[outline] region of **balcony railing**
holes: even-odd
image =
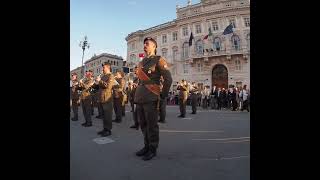
[[[212,49],[207,52],[206,50],[205,52],[200,54],[201,53],[196,53],[190,56],[190,58],[203,58],[219,56],[223,56],[239,54],[245,54],[249,53],[249,50],[246,48],[241,48],[237,49],[231,48],[233,49],[221,50],[212,50]]]

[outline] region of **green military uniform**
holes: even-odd
[[[103,119],[103,111],[102,104],[99,98],[99,95],[100,87],[98,91],[96,94],[97,107],[98,111],[98,115],[95,117],[98,118]]]
[[[137,111],[139,120],[139,124],[143,134],[144,138],[144,143],[145,147],[135,154],[138,156],[144,155],[144,160],[148,160],[151,158],[147,158],[148,154],[152,153],[154,156],[156,153],[156,149],[158,148],[159,140],[159,127],[157,123],[158,119],[158,114],[159,98],[164,98],[168,96],[169,89],[172,82],[172,78],[166,62],[162,57],[158,56],[151,56],[143,59],[139,64],[137,74],[139,79],[139,83],[136,90],[135,94],[134,101],[137,105]],[[163,87],[161,95],[158,95],[151,91],[148,87],[153,86],[160,86],[160,79],[161,75],[164,78]],[[143,80],[139,75],[140,69],[150,80]]]
[[[124,78],[122,78],[124,82],[123,87],[122,96],[123,94],[121,101],[121,111],[122,109],[121,113],[122,111],[122,116],[125,116],[125,107],[128,96],[127,97],[127,92],[124,88],[126,83]]]
[[[94,107],[95,107],[97,103],[96,100],[96,92],[91,91],[91,115],[94,115]]]
[[[197,109],[198,95],[197,96],[198,91],[198,87],[194,84],[193,83],[191,90],[190,89],[191,97],[191,102],[192,110],[192,114],[196,114]]]
[[[79,83],[79,89],[80,87],[82,91],[80,96],[82,108],[85,120],[85,123],[81,124],[86,127],[92,126],[91,113],[92,113],[91,106],[92,100],[90,91],[92,86],[94,82],[93,78],[85,78],[83,81],[83,83]]]
[[[134,125],[133,125],[129,128],[134,128],[138,130],[139,129],[139,125],[137,111],[135,107],[134,98],[137,86],[133,86],[128,88],[128,94],[129,102],[130,102],[133,114]],[[135,78],[133,81],[133,83],[138,83],[138,78]]]
[[[128,100],[130,104],[131,108],[131,112],[134,112],[134,93],[133,92],[135,91],[135,87],[134,89],[133,85],[129,86],[128,87],[127,92],[128,98]]]
[[[77,121],[78,119],[78,110],[79,102],[78,104],[79,98],[78,89],[79,85],[78,87],[79,82],[77,80],[73,80],[75,81],[72,81],[71,94],[71,99],[72,103],[71,104],[74,115],[72,119],[72,121]]]
[[[113,105],[116,116],[115,120],[112,121],[119,123],[122,121],[123,105],[123,91],[125,84],[125,80],[122,78],[115,78],[115,79],[118,83],[118,85],[114,85],[113,88],[113,89],[114,107]]]
[[[177,90],[181,90],[179,92],[179,104],[180,110],[180,114],[179,118],[180,117],[184,118],[186,114],[186,107],[189,90],[188,92],[188,86],[186,85],[179,85],[177,88]]]
[[[159,122],[161,123],[165,123],[166,111],[167,97],[163,97],[165,98],[161,98],[159,104],[159,115],[160,117]],[[162,92],[162,88],[163,88],[162,82],[159,83],[161,83],[160,86],[160,92]]]
[[[98,90],[99,97],[99,101],[101,104],[103,112],[102,111],[103,119],[103,128],[105,128],[101,131],[97,133],[102,135],[100,136],[106,136],[111,135],[112,124],[113,104],[113,93],[112,88],[114,81],[114,76],[110,73],[106,74],[103,74],[101,77],[101,81],[99,81],[99,92]]]
[[[98,111],[98,116],[97,114],[96,118],[103,119],[103,110],[102,105],[99,98],[99,91],[101,91],[101,90],[98,84],[95,84],[91,87],[95,90],[93,90],[93,95],[91,96],[94,96],[94,105],[97,107]]]

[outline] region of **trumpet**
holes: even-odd
[[[118,81],[117,81],[115,77],[114,82],[114,86],[117,85],[119,85]]]
[[[97,78],[99,78],[101,80],[102,73],[101,73],[95,78],[95,82],[98,83]]]
[[[84,77],[78,81],[81,83],[83,83],[83,81],[87,78],[85,77]]]

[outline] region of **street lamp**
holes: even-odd
[[[82,63],[81,67],[82,65],[81,72],[81,79],[84,75],[84,64],[83,66],[84,52],[87,47],[89,50],[90,45],[89,45],[87,40],[87,36],[85,36],[84,39],[84,41],[81,41],[79,45],[82,49],[83,51],[82,59]]]

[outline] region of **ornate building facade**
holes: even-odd
[[[199,3],[193,5],[190,0],[185,7],[176,6],[176,12],[177,18],[172,21],[153,27],[131,33],[126,37],[127,45],[127,65],[132,68],[140,61],[139,54],[143,52],[143,39],[146,37],[152,37],[158,42],[157,54],[165,57],[170,66],[170,70],[173,77],[173,90],[177,82],[183,79],[197,82],[200,87],[207,86],[211,88],[214,86],[227,88],[231,85],[236,86],[250,85],[250,0],[203,0]],[[233,32],[229,34],[223,35],[224,29],[231,23]],[[193,36],[191,47],[189,44],[191,33],[191,31]]]

